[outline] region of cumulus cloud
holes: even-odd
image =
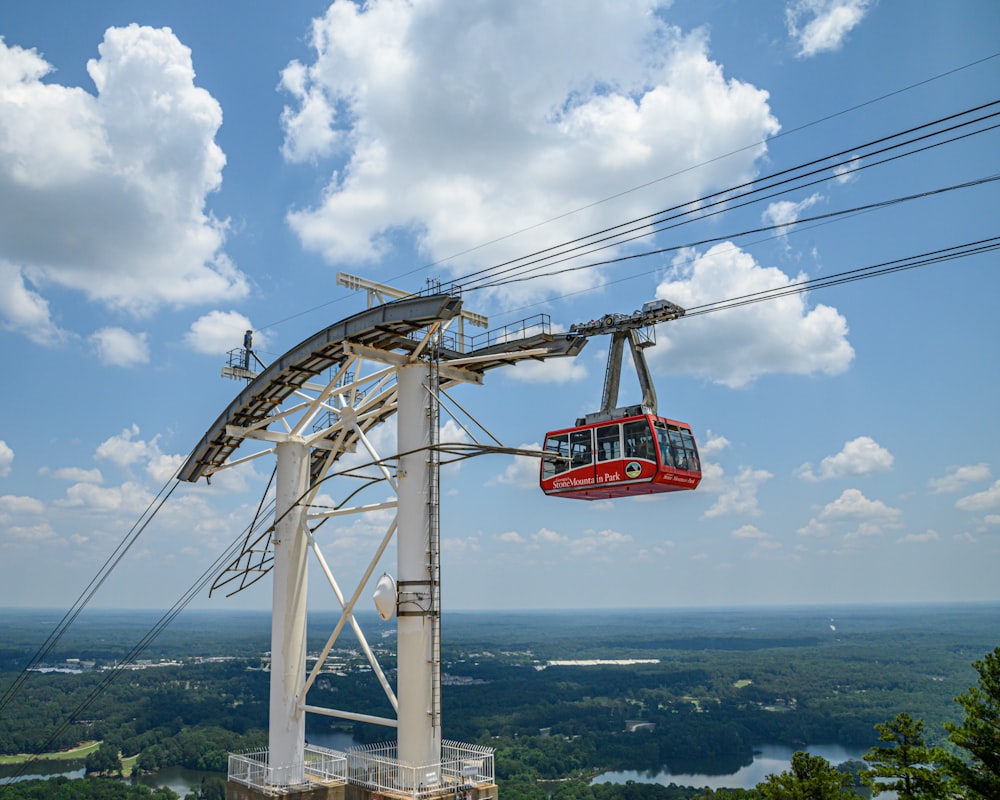
[[[48,522],[41,522],[37,524],[29,526],[10,526],[5,529],[8,536],[14,539],[29,543],[45,541],[56,538],[56,534]]]
[[[518,455],[513,457],[512,461],[501,474],[486,485],[496,484],[507,485],[525,489],[537,488],[539,477],[539,458]],[[541,446],[537,443],[521,444],[518,449],[527,450],[541,451]]]
[[[897,539],[897,544],[923,543],[937,541],[941,538],[938,532],[932,529],[929,529],[922,533],[913,533],[907,534]]]
[[[14,451],[9,447],[5,441],[0,440],[0,477],[6,477],[10,474],[14,457]]]
[[[786,5],[785,14],[788,33],[798,47],[798,56],[804,58],[840,49],[846,37],[866,17],[871,5],[871,0],[791,0]]]
[[[927,483],[933,494],[950,493],[961,491],[971,483],[988,480],[992,477],[991,471],[988,464],[982,462],[974,465],[951,466],[946,469],[946,476],[932,479]]]
[[[86,469],[75,467],[65,467],[51,471],[52,477],[62,480],[85,483],[103,483],[103,476],[100,470],[96,468],[92,469]],[[49,474],[49,470],[44,470],[41,474]]]
[[[101,362],[106,365],[129,367],[149,362],[148,334],[144,333],[132,333],[120,327],[106,327],[96,332],[90,336],[90,340],[96,351]]]
[[[104,487],[89,483],[75,484],[67,489],[65,498],[56,503],[62,507],[105,513],[124,513],[139,514],[145,511],[153,497],[143,486],[133,482],[127,482],[117,487]]]
[[[333,156],[344,161],[315,205],[291,210],[287,220],[306,248],[323,254],[331,262],[373,263],[391,248],[394,234],[410,235],[427,258],[437,260],[464,252],[444,267],[458,272],[482,263],[483,252],[465,252],[488,240],[490,264],[606,226],[608,220],[635,217],[650,210],[637,192],[620,199],[614,209],[592,202],[608,194],[608,187],[636,186],[729,152],[733,156],[684,173],[662,187],[658,202],[680,201],[751,178],[765,145],[745,149],[748,142],[761,142],[779,129],[763,90],[727,77],[710,57],[704,31],[686,33],[665,21],[665,3],[654,0],[607,0],[588,4],[586,14],[571,13],[565,5],[513,0],[501,4],[354,2],[338,0],[312,25],[312,61],[289,63],[280,83],[292,100],[283,115],[285,157],[299,163]],[[593,285],[600,277],[588,270],[549,283],[563,291]],[[538,228],[556,210],[578,209],[588,208]],[[511,291],[539,291],[538,281]]]
[[[512,367],[504,371],[507,378],[526,383],[544,383],[561,384],[581,381],[589,375],[585,365],[579,358],[566,357],[564,358],[554,358],[543,361],[523,360],[518,362]]]
[[[847,340],[847,320],[833,308],[822,304],[809,309],[806,295],[796,293],[759,303],[674,322],[657,329],[658,345],[647,355],[654,370],[679,374],[694,374],[733,388],[743,387],[764,374],[839,374],[848,369],[855,352]],[[747,253],[727,242],[713,247],[705,253],[678,257],[669,275],[659,285],[655,294],[687,308],[787,286],[803,277],[791,278],[777,268],[761,266]]]
[[[185,335],[185,342],[189,347],[197,352],[210,355],[222,355],[235,348],[242,347],[246,330],[253,330],[253,326],[247,317],[235,311],[225,311],[214,310],[196,320]],[[265,349],[268,343],[265,335],[255,331],[253,344],[255,349]]]
[[[760,540],[768,538],[770,535],[760,530],[755,526],[747,524],[731,532],[731,536],[735,538],[742,539]]]
[[[894,462],[894,456],[870,437],[862,436],[847,442],[839,453],[825,458],[820,462],[818,472],[814,472],[812,464],[806,463],[799,467],[795,474],[802,479],[810,481],[818,481],[855,476],[862,476],[890,470]]]
[[[744,467],[740,468],[738,475],[730,479],[720,479],[721,491],[717,500],[704,514],[705,519],[735,514],[743,514],[755,516],[761,513],[758,507],[757,493],[762,484],[774,476],[769,471]]]
[[[110,437],[100,444],[96,450],[95,455],[98,459],[108,460],[120,467],[127,467],[158,452],[155,440],[148,442],[139,438],[140,430],[138,426],[134,424],[129,428],[123,429],[120,434]]]
[[[809,197],[799,202],[787,201],[777,201],[768,205],[762,215],[763,220],[767,225],[780,226],[779,233],[783,236],[787,231],[787,227],[797,221],[803,212],[822,200],[822,196],[815,193]]]
[[[729,447],[731,443],[725,436],[714,434],[711,430],[707,430],[705,440],[698,445],[699,454],[703,457],[711,457]]]
[[[44,512],[45,507],[43,502],[35,498],[27,496],[4,495],[0,497],[0,511],[4,512],[20,514],[40,514]]]
[[[0,257],[0,325],[6,330],[22,334],[37,344],[49,346],[61,343],[68,337],[67,333],[58,327],[52,319],[48,302],[39,294],[28,286],[20,268]],[[4,43],[0,38],[0,53]]]
[[[227,226],[206,212],[206,197],[220,186],[225,157],[214,138],[223,120],[220,105],[207,91],[195,85],[191,53],[169,29],[132,26],[107,29],[98,56],[86,65],[97,94],[51,80],[52,67],[36,52],[0,42],[0,188],[7,202],[0,218],[0,279],[4,324],[42,342],[61,337],[42,291],[49,284],[83,292],[89,298],[136,314],[167,304],[178,305],[245,296],[248,282],[223,252]]]
[[[632,536],[610,529],[598,531],[586,531],[582,536],[571,539],[570,544],[570,552],[575,556],[594,555],[600,555],[609,550],[615,549],[632,541]]]
[[[982,511],[1000,507],[1000,480],[997,480],[991,487],[984,491],[969,495],[958,500],[955,505],[958,509],[966,511]]]
[[[857,524],[857,528],[845,534],[849,538],[879,535],[886,527],[897,527],[902,513],[900,509],[890,507],[881,501],[868,499],[863,493],[856,489],[847,489],[834,501],[825,506],[818,515],[797,532],[804,536],[819,536],[828,534],[833,527],[846,523],[850,525]]]

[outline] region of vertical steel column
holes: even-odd
[[[427,364],[421,363],[402,367],[398,370],[398,448],[401,455],[398,466],[397,584],[399,593],[397,626],[398,648],[398,758],[402,762],[414,765],[439,765],[441,756],[440,709],[435,709],[434,680],[440,666],[434,656],[432,602],[434,593],[430,529],[430,469],[428,447],[431,442],[431,422]],[[420,775],[424,783],[437,782],[436,766],[433,774]]]
[[[269,765],[273,773],[268,782],[277,785],[294,785],[304,782],[305,713],[295,703],[305,683],[307,601],[307,563],[308,543],[304,528],[304,508],[297,504],[308,488],[309,447],[298,437],[276,444],[277,475],[276,480],[273,580],[269,722]]]

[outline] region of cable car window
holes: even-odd
[[[547,454],[551,452],[552,456],[547,455],[543,457],[543,478],[550,478],[560,473],[570,469],[569,452],[569,437],[565,435],[547,437],[544,449]]]
[[[572,460],[572,467],[576,468],[589,465],[593,462],[593,435],[591,429],[572,432],[570,438],[570,445]]]
[[[670,425],[669,430],[670,442],[674,455],[674,466],[681,469],[689,469],[687,453],[680,429]]]
[[[692,470],[700,470],[699,458],[693,437],[690,431],[685,429],[680,429],[681,436],[684,443],[688,464],[688,468]]]
[[[657,443],[659,448],[662,466],[675,467],[675,459],[669,439],[669,435],[662,423],[655,423],[656,427]]]
[[[628,422],[623,425],[626,457],[646,459],[652,461],[656,460],[652,436],[648,421],[644,418],[633,422]]]
[[[621,426],[617,423],[603,426],[596,429],[598,461],[607,461],[621,458]]]

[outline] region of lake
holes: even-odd
[[[670,784],[703,788],[753,788],[770,774],[777,774],[789,769],[791,757],[795,751],[791,748],[773,745],[763,745],[755,749],[753,762],[732,773],[724,774],[671,774],[668,770],[656,773],[639,771],[606,772],[596,777],[591,783],[623,783],[628,782]],[[816,756],[821,756],[834,765],[853,759],[860,760],[863,753],[867,751],[842,747],[838,745],[810,745],[801,748]]]

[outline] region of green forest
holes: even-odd
[[[810,743],[834,743],[869,752],[910,747],[952,783],[916,797],[1000,797],[976,792],[962,766],[975,762],[970,714],[990,715],[989,704],[957,702],[978,687],[989,698],[989,668],[1000,633],[995,607],[940,607],[924,609],[746,610],[684,612],[455,614],[445,622],[443,711],[445,737],[492,746],[503,800],[617,800],[635,795],[666,800],[707,796],[697,789],[646,784],[589,783],[604,771],[733,772],[753,759],[755,745],[774,744],[799,749]],[[94,741],[85,763],[88,772],[105,776],[149,772],[172,766],[218,771],[221,781],[204,784],[198,794],[209,798],[220,792],[228,754],[266,745],[268,674],[266,616],[248,614],[234,626],[223,614],[195,613],[180,619],[146,651],[136,669],[115,671],[115,665],[145,631],[141,614],[97,615],[66,635],[48,655],[48,669],[72,667],[75,672],[22,672],[39,646],[40,621],[6,614],[0,624],[0,756],[30,775],[24,755],[49,754]],[[333,654],[339,675],[323,675],[309,695],[309,702],[384,716],[391,710],[374,677],[349,643]],[[169,797],[127,781],[92,778],[71,782],[92,788],[66,789],[65,778],[7,783],[0,776],[0,800],[30,797]],[[815,781],[806,797],[840,797],[866,791],[857,773],[877,774],[878,761],[832,767],[803,752],[784,782]],[[718,798],[799,797],[764,787],[716,792]],[[349,729],[357,743],[391,739],[384,728],[358,724]],[[392,627],[385,625],[378,657],[387,670],[393,669]],[[310,620],[311,650],[320,647],[330,620]],[[549,664],[584,659],[632,659],[650,663],[579,665]],[[330,720],[310,718],[308,732],[327,728]],[[834,794],[816,794],[825,779]]]

